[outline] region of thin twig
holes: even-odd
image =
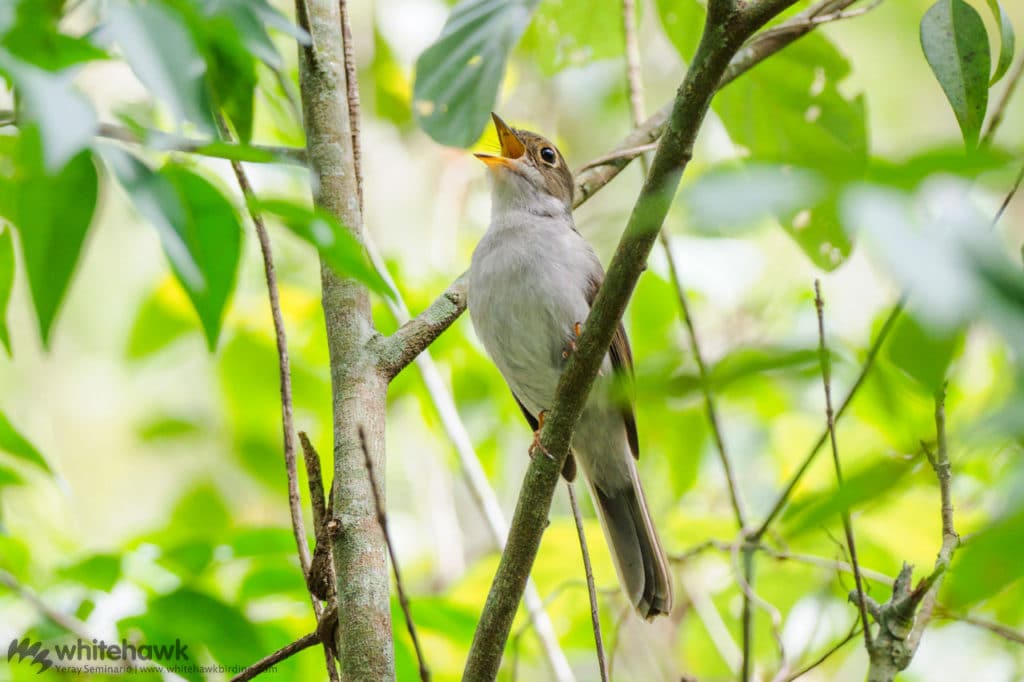
[[[764,31],[755,36],[754,40],[768,40],[782,35],[805,32],[822,24],[836,22],[861,16],[877,8],[884,0],[876,0],[866,6],[852,10],[840,9],[832,12],[802,17],[795,21],[784,23],[778,26]]]
[[[279,291],[269,235],[261,213],[257,208],[255,193],[241,162],[231,159],[231,165],[248,208],[260,246],[274,329],[279,368],[279,387],[281,399],[283,450],[287,479],[289,508],[293,532],[304,581],[309,588],[312,564],[302,512],[296,458],[293,419],[293,404],[289,355],[287,345],[287,335],[280,303]],[[333,644],[325,641],[323,645],[325,660],[329,678],[334,682],[339,679],[334,661]],[[216,118],[219,135],[230,142],[232,136],[223,115],[218,112]],[[311,601],[318,624],[322,618],[325,610],[316,596],[310,592]]]
[[[600,675],[602,682],[608,682],[608,673],[601,629],[597,596],[591,563],[585,535],[583,520],[576,497],[573,482],[566,481],[566,485],[577,531],[584,567],[591,610],[591,616]]]
[[[968,615],[958,615],[941,606],[937,606],[933,614],[939,618],[961,622],[986,630],[1002,638],[1015,643],[1024,645],[1024,634],[1011,628],[1008,626]]]
[[[622,625],[632,609],[632,605],[627,603],[620,611],[614,623],[612,634],[613,634],[613,642],[609,657],[608,667],[610,680],[614,679],[614,667],[616,656],[621,640],[621,633]]]
[[[748,563],[754,556],[753,551],[747,548],[741,537],[737,542],[733,543],[731,557],[734,575],[747,604],[760,608],[768,614],[771,622],[771,628],[780,660],[780,670],[788,670],[788,661],[782,633],[783,622],[781,612],[772,604],[757,594],[752,584],[746,579],[749,572]],[[743,662],[744,668],[741,673],[753,675],[752,657],[749,652],[745,650]],[[744,564],[741,569],[740,561],[741,553]],[[750,645],[745,641],[745,648]]]
[[[819,358],[824,389],[827,425],[837,483],[841,490],[843,483],[843,479],[835,429],[835,416],[832,405],[830,360],[826,343],[824,319],[824,303],[821,293],[820,281],[815,279],[815,304],[817,315],[819,343]],[[854,534],[849,509],[842,509],[842,518],[847,547],[852,565],[858,599],[858,603],[866,647],[870,652],[872,640],[866,605],[862,579],[858,562]]]
[[[1006,84],[999,99],[993,108],[988,127],[981,140],[981,146],[986,147],[990,145],[998,128],[1002,121],[1008,106],[1017,86],[1024,75],[1024,53],[1005,79]]]
[[[991,223],[993,227],[997,224],[1005,212],[1024,180],[1024,166],[1023,164],[1015,180],[996,213]]]
[[[320,642],[319,634],[314,631],[270,654],[230,678],[230,682],[245,682],[268,670],[280,662]]]
[[[851,641],[860,634],[859,622],[855,622],[848,634],[841,640],[825,652],[811,663],[797,671],[779,680],[772,682],[791,682],[810,672],[844,647]]]
[[[91,634],[87,625],[75,617],[52,608],[37,594],[27,586],[23,584],[12,574],[0,568],[0,583],[7,587],[33,606],[36,610],[52,623],[82,640],[87,642],[96,640],[95,635]],[[133,657],[124,657],[119,661],[114,661],[115,666],[118,663],[129,669],[156,669],[168,679],[184,682],[183,678],[153,660],[139,660]]]
[[[399,601],[413,645],[419,667],[419,675],[422,682],[429,682],[430,674],[419,640],[411,612],[407,595],[402,581],[396,554],[388,529],[385,509],[375,476],[373,463],[368,449],[364,430],[360,426],[359,433],[365,459],[365,464],[372,491],[379,525],[384,537],[392,565]]]

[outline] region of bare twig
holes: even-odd
[[[1003,91],[992,111],[987,129],[981,139],[981,146],[986,147],[991,144],[995,134],[1003,119],[1009,102],[1013,95],[1017,86],[1024,75],[1024,53],[1015,65],[1007,75]]]
[[[817,315],[819,343],[819,357],[825,398],[826,418],[837,483],[840,489],[844,485],[835,430],[835,416],[832,403],[830,359],[826,343],[824,319],[824,303],[821,293],[820,281],[815,280],[815,304]],[[847,549],[849,553],[858,597],[858,603],[866,647],[870,650],[872,642],[861,575],[857,557],[855,539],[849,509],[844,509],[841,514],[843,523]]]
[[[0,568],[0,583],[7,587],[33,606],[43,616],[57,626],[86,642],[92,641],[97,637],[90,633],[86,624],[70,614],[66,614],[50,607],[31,589],[22,583],[12,574]],[[183,678],[170,671],[155,661],[149,660],[138,660],[133,657],[125,657],[118,661],[111,661],[115,665],[119,664],[129,669],[156,669],[168,679],[184,682]]]
[[[601,681],[608,682],[608,675],[605,652],[601,629],[597,596],[589,553],[586,540],[582,516],[579,507],[572,482],[567,481],[566,485],[578,535],[583,562],[591,610],[591,617]]]
[[[377,514],[378,522],[385,541],[392,564],[399,601],[413,645],[419,667],[419,675],[422,682],[429,682],[430,674],[417,634],[414,622],[411,613],[408,598],[402,581],[396,554],[388,529],[385,509],[374,472],[373,462],[365,443],[365,436],[361,427],[360,436],[363,443],[366,469],[370,482]]]
[[[751,569],[748,564],[754,556],[753,550],[747,547],[740,537],[732,546],[731,558],[735,578],[745,598],[745,604],[750,604],[751,611],[753,606],[760,608],[768,614],[771,622],[771,628],[780,660],[780,672],[788,671],[788,661],[782,633],[783,622],[781,612],[772,604],[757,594],[752,585],[747,579]],[[747,649],[750,645],[749,641],[745,641],[743,664],[744,668],[741,672],[746,675],[752,675],[752,657]],[[741,553],[744,564],[741,569]]]
[[[270,654],[230,678],[230,682],[245,682],[265,672],[280,662],[320,642],[320,635],[314,631]]]
[[[310,584],[312,562],[307,540],[301,505],[296,458],[293,419],[293,405],[289,355],[287,345],[287,335],[282,313],[270,239],[261,213],[257,208],[255,193],[241,162],[232,159],[231,165],[248,208],[260,245],[274,329],[279,368],[279,386],[281,401],[283,449],[288,486],[289,510],[303,578],[308,588]],[[332,643],[324,641],[325,664],[332,682],[338,679]],[[226,140],[231,141],[231,133],[223,116],[218,112],[216,118],[219,134]],[[324,610],[316,595],[310,592],[311,602],[319,624],[324,614]],[[323,507],[322,479],[320,485],[320,506]],[[316,495],[313,495],[314,514],[316,512]],[[314,479],[310,475],[311,493]],[[319,460],[316,465],[319,472]]]
[[[810,672],[844,647],[851,641],[860,634],[858,622],[855,622],[848,634],[841,640],[827,650],[820,656],[812,662],[799,670],[783,678],[774,680],[772,682],[791,682]]]
[[[610,653],[608,665],[609,675],[609,680],[614,679],[614,666],[617,653],[621,639],[621,628],[626,618],[628,617],[632,607],[627,602],[620,611],[613,625],[612,638],[613,642]]]
[[[934,612],[935,617],[962,622],[988,631],[1002,638],[1015,643],[1024,645],[1024,633],[1015,630],[1006,625],[967,615],[958,615],[941,606],[937,606]]]
[[[1024,166],[1023,164],[1014,182],[1005,197],[995,215],[992,221],[993,227],[997,224],[1008,207],[1024,180]]]

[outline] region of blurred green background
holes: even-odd
[[[837,400],[850,388],[875,334],[906,283],[916,286],[914,299],[837,430],[846,476],[866,483],[852,508],[862,566],[892,577],[908,561],[924,576],[941,544],[938,485],[918,442],[934,442],[932,392],[945,376],[958,532],[967,539],[939,598],[951,617],[935,620],[904,680],[1023,680],[1023,646],[954,617],[968,616],[1024,632],[1024,396],[1020,381],[1024,298],[1020,284],[1024,201],[1012,201],[993,233],[984,228],[1013,184],[1024,143],[1024,95],[1010,101],[989,159],[968,161],[954,115],[922,52],[917,30],[929,2],[887,0],[861,17],[826,25],[724,89],[707,121],[666,226],[691,300],[728,447],[751,518],[762,519],[825,425],[812,282],[821,278]],[[45,350],[20,256],[6,315],[11,354],[0,354],[0,412],[45,457],[51,471],[0,452],[0,566],[58,610],[78,616],[97,637],[187,642],[198,659],[242,667],[313,629],[313,620],[291,536],[281,444],[277,359],[259,251],[227,161],[130,147],[151,164],[169,163],[195,171],[232,200],[244,227],[240,265],[216,349],[210,353],[198,317],[162,252],[160,239],[100,158],[99,204]],[[465,269],[490,217],[484,168],[464,149],[439,145],[413,119],[414,64],[441,31],[451,7],[435,0],[383,0],[350,3],[361,93],[366,226],[415,314]],[[387,431],[387,516],[431,670],[438,680],[458,679],[498,556],[417,368],[411,366],[390,386]],[[626,316],[636,361],[642,480],[667,553],[678,555],[709,540],[730,544],[738,535],[701,398],[700,383],[662,251],[656,250]],[[509,123],[551,136],[574,168],[611,150],[630,130],[619,4],[544,0],[510,59],[494,107]],[[618,680],[736,679],[741,599],[730,552],[712,548],[677,565],[677,611],[649,625],[626,609],[598,524],[585,503],[606,641]],[[794,670],[846,636],[857,615],[845,599],[853,578],[829,565],[844,558],[831,461],[821,453],[765,541],[776,548],[819,558],[824,565],[759,556],[756,591],[777,610],[779,635]],[[430,347],[500,502],[510,516],[528,459],[529,430],[465,318]],[[331,471],[330,387],[316,250],[274,221],[270,222],[292,361],[297,427],[309,433]],[[101,46],[103,57],[62,72],[102,120],[173,131],[180,122],[103,33],[112,6],[91,0],[62,5],[25,0],[2,9],[7,54],[16,53],[14,12],[57,12],[60,22],[47,27]],[[533,575],[578,680],[597,680],[588,605],[572,518],[561,488]],[[704,11],[692,0],[656,0],[638,7],[645,108],[653,112],[673,96],[696,40]],[[287,96],[297,83],[295,39],[272,29],[285,89],[271,67],[255,65],[252,142],[302,147],[304,135]],[[607,264],[642,181],[635,163],[576,213],[577,226]],[[62,640],[67,635],[17,594],[0,586],[0,639]],[[251,163],[246,165],[259,196],[308,201],[309,177],[302,167]],[[500,679],[548,680],[550,668],[523,617]],[[856,640],[803,679],[862,680],[867,656]],[[771,614],[757,611],[756,669],[767,680],[779,667]],[[323,654],[311,649],[279,665],[275,679],[321,679]],[[416,666],[396,602],[393,621],[399,679],[416,679]],[[20,192],[7,143],[2,145],[0,193]],[[34,666],[0,660],[0,679],[36,679]],[[1008,275],[998,296],[970,278],[993,270]],[[382,300],[375,299],[375,321],[385,334],[396,327]],[[987,5],[975,2],[996,52],[997,28]],[[1004,0],[1012,24],[1024,27],[1024,2]],[[77,201],[73,193],[49,197],[57,211]],[[889,589],[869,577],[870,595],[884,602]],[[18,126],[0,127],[0,142],[18,136]],[[0,93],[0,109],[13,109],[11,88]],[[11,87],[18,78],[7,61],[0,66]],[[194,121],[183,132],[202,138]]]

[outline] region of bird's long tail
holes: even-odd
[[[630,457],[631,485],[604,490],[599,481],[591,481],[591,490],[620,579],[630,599],[641,617],[649,619],[661,614],[668,614],[672,606],[672,582],[667,559],[662,549],[647,506],[634,463]]]

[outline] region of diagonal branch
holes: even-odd
[[[591,617],[601,682],[608,682],[608,669],[601,628],[596,590],[590,556],[586,540],[584,525],[582,515],[577,500],[573,483],[567,480],[566,485],[580,545],[591,610]]]
[[[570,439],[599,368],[666,215],[692,151],[694,142],[718,85],[733,55],[750,35],[774,14],[791,4],[791,0],[764,0],[756,5],[735,7],[726,2],[711,0],[708,9],[708,19],[694,61],[678,91],[666,129],[606,277],[596,297],[576,349],[561,376],[549,416],[541,432],[541,444],[552,458],[535,458],[529,466],[517,506],[509,538],[474,637],[464,674],[466,680],[493,679],[497,674],[505,644],[547,521],[551,501],[570,443]]]

